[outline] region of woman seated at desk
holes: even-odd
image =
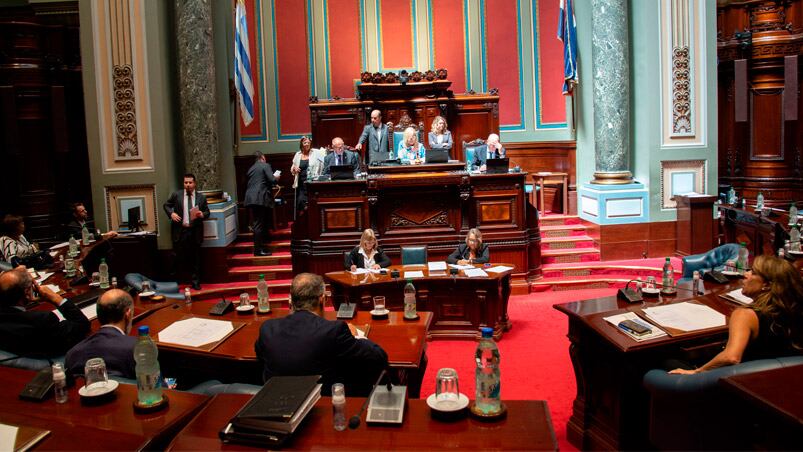
[[[447,128],[447,121],[441,116],[436,116],[432,123],[431,130],[428,136],[429,149],[440,149],[448,151],[452,149],[453,145],[453,140],[450,132]]]
[[[423,163],[425,156],[425,148],[418,140],[418,132],[410,126],[403,131],[403,140],[398,144],[396,154],[398,159],[403,163]]]
[[[365,229],[361,236],[360,243],[346,257],[344,265],[347,270],[354,271],[358,268],[378,270],[378,269],[387,267],[391,265],[391,260],[377,245],[377,241],[374,233],[372,229]]]
[[[11,214],[6,214],[2,222],[3,235],[0,239],[0,252],[4,261],[11,263],[16,266],[16,263],[21,259],[34,255],[37,250],[24,236],[25,226],[23,217]]]
[[[730,316],[728,341],[723,351],[699,368],[693,369],[678,368],[669,372],[675,374],[693,374],[725,366],[737,364],[745,360],[772,358],[803,354],[803,281],[799,272],[786,260],[774,256],[762,255],[755,258],[751,272],[747,272],[742,291],[744,295],[753,299],[754,303],[749,307],[735,309]]]
[[[477,263],[489,263],[489,250],[488,246],[483,244],[481,232],[476,228],[471,228],[468,233],[465,240],[465,244],[460,244],[455,251],[450,254],[446,259],[447,263],[452,264],[467,265]]]

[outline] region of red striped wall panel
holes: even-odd
[[[331,95],[345,98],[354,97],[354,79],[358,80],[362,69],[361,64],[360,19],[359,0],[329,0],[327,15],[328,22],[329,70],[331,85]]]
[[[380,0],[380,24],[382,36],[381,43],[381,64],[383,70],[392,70],[400,68],[410,68],[414,65],[413,44],[412,9],[411,0]]]
[[[563,76],[563,50],[562,43],[557,38],[557,34],[559,11],[559,1],[538,1],[538,7],[539,59],[538,64],[540,75],[540,87],[539,85],[541,104],[541,123],[565,123],[566,119],[565,99],[562,94]]]
[[[452,91],[456,93],[462,93],[466,91],[467,82],[465,56],[465,38],[463,0],[432,0],[432,16],[434,57],[435,67],[431,69],[443,68],[447,69]]]
[[[307,106],[310,91],[309,76],[306,2],[302,0],[274,0],[274,6],[276,37],[276,55],[278,68],[280,135],[296,135],[309,133],[310,125],[309,110]]]
[[[493,0],[486,2],[484,23],[486,40],[486,73],[488,89],[498,88],[500,97],[500,126],[521,124],[519,74],[518,21],[517,0]]]
[[[254,88],[254,117],[252,122],[246,127],[240,118],[241,133],[243,137],[256,136],[261,136],[263,132],[262,115],[262,86],[260,82],[260,72],[261,68],[259,62],[258,45],[257,47],[259,33],[256,20],[255,13],[254,0],[245,0],[246,14],[246,19],[248,30],[250,61],[252,72],[251,76]],[[232,6],[232,17],[234,17],[234,8],[235,4],[233,1]]]

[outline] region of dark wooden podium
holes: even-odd
[[[676,253],[680,255],[689,255],[703,253],[715,247],[716,224],[713,218],[713,205],[718,197],[711,195],[676,195],[673,198],[677,204],[676,243]]]

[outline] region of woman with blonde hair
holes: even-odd
[[[312,149],[310,137],[302,136],[299,143],[299,151],[297,151],[292,160],[291,173],[294,177],[293,186],[295,193],[296,204],[295,205],[296,211],[304,210],[306,207],[307,197],[305,181],[319,176],[323,170],[323,164],[326,152],[319,149]]]
[[[451,133],[447,128],[448,126],[446,120],[441,116],[436,116],[431,125],[431,130],[428,135],[428,143],[430,149],[440,149],[450,151],[453,146],[453,141]]]
[[[754,300],[752,306],[736,308],[730,316],[728,341],[724,349],[708,362],[696,369],[674,369],[669,373],[678,374],[693,374],[750,360],[779,357],[803,354],[803,281],[800,274],[790,262],[774,256],[762,255],[755,258],[752,269],[746,273],[742,293]]]
[[[460,244],[455,251],[450,254],[447,258],[447,263],[451,264],[468,265],[478,263],[489,263],[489,249],[487,245],[483,244],[481,232],[476,228],[471,228],[467,235],[464,244]]]
[[[424,157],[424,147],[418,140],[418,133],[413,127],[407,127],[403,133],[403,139],[397,147],[397,157],[404,163],[416,163],[416,161],[423,161]]]
[[[391,265],[391,259],[378,247],[376,237],[372,229],[365,229],[361,236],[359,244],[345,258],[344,266],[347,270],[354,271],[358,268],[377,270]]]

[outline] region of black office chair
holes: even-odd
[[[401,246],[401,259],[402,265],[427,264],[427,246],[425,245],[423,246]]]

